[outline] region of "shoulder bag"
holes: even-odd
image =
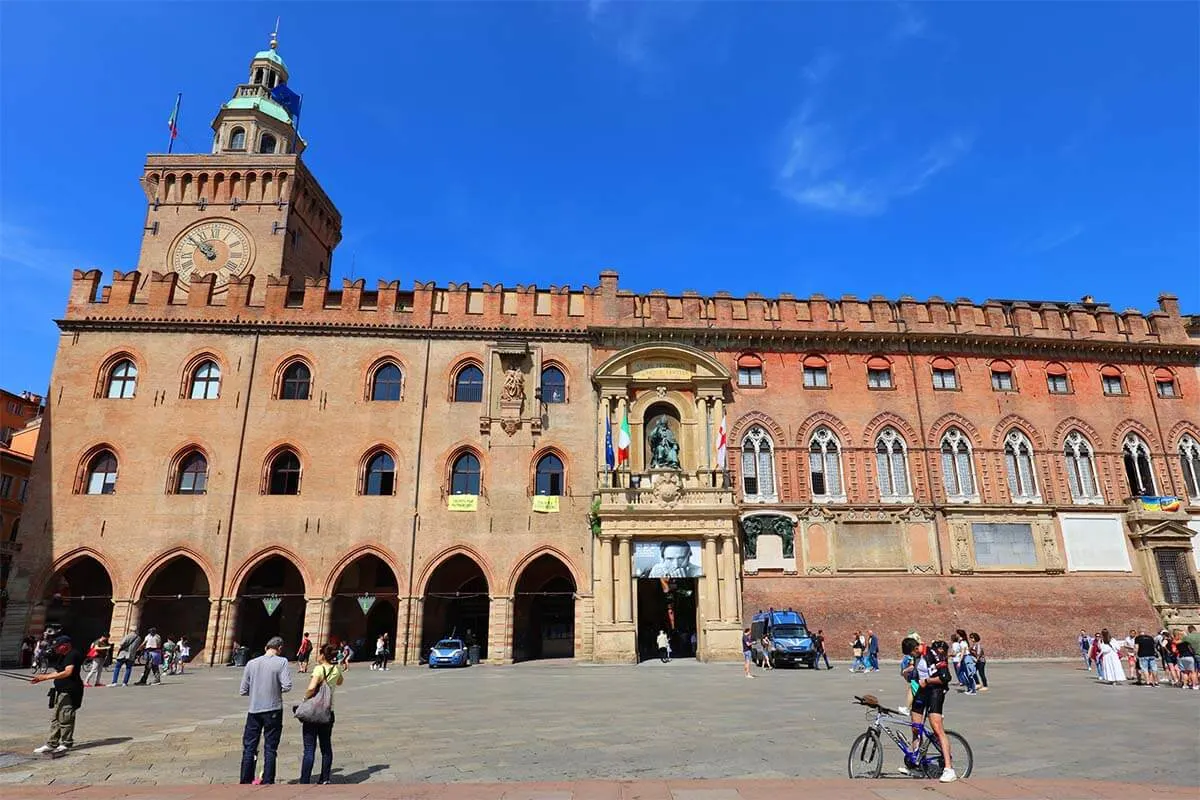
[[[304,700],[293,709],[294,716],[302,723],[319,724],[327,724],[331,721],[332,711],[332,691],[328,684],[329,669],[325,666],[316,693],[311,697]]]

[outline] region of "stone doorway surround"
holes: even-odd
[[[1139,498],[1133,498],[1128,501],[1129,510],[1124,514],[1128,535],[1133,546],[1137,570],[1144,582],[1153,607],[1160,617],[1163,625],[1172,629],[1185,627],[1190,624],[1200,626],[1200,599],[1197,595],[1198,578],[1194,559],[1193,538],[1198,533],[1187,525],[1191,518],[1185,511],[1161,511],[1147,510]],[[1159,563],[1159,554],[1170,551],[1183,552],[1183,557],[1177,560],[1179,586],[1166,587]]]
[[[592,375],[598,397],[597,419],[601,428],[611,427],[615,449],[622,419],[628,417],[631,438],[630,459],[611,472],[601,469],[593,504],[595,607],[594,659],[598,661],[635,663],[637,659],[636,583],[633,573],[633,555],[637,542],[702,541],[702,576],[698,578],[697,657],[701,660],[737,659],[740,655],[741,613],[741,556],[736,523],[738,512],[735,495],[723,464],[717,464],[716,446],[731,374],[722,364],[696,348],[670,343],[648,343],[627,348],[607,359]],[[644,428],[648,409],[670,407],[678,423],[679,469],[651,469]],[[605,436],[599,436],[598,464],[606,464]]]

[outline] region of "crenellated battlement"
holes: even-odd
[[[1200,346],[1190,337],[1176,297],[1160,295],[1158,309],[1147,314],[1131,308],[1119,313],[1106,304],[1010,300],[928,299],[843,296],[834,300],[818,294],[802,299],[786,293],[772,299],[753,292],[741,298],[722,291],[706,297],[688,289],[675,296],[658,289],[643,295],[619,288],[616,272],[603,271],[596,287],[485,284],[477,288],[465,283],[415,282],[410,290],[401,289],[399,281],[380,281],[370,290],[363,279],[342,281],[341,289],[330,288],[326,279],[305,279],[303,283],[270,276],[261,297],[254,290],[255,277],[248,275],[217,288],[213,276],[193,276],[184,292],[175,273],[114,272],[111,285],[103,286],[99,270],[75,271],[67,314],[67,320],[100,319],[364,326],[390,326],[453,329],[585,330],[589,328],[719,329],[727,331],[795,333],[903,333],[942,336],[968,335],[1031,339]]]

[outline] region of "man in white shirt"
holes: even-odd
[[[155,628],[150,628],[141,646],[145,659],[145,666],[143,674],[137,685],[147,685],[148,678],[153,674],[153,684],[157,685],[161,683],[162,645],[162,638]]]

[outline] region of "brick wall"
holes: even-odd
[[[808,578],[747,576],[744,581],[743,604],[747,620],[759,609],[792,607],[801,611],[812,629],[823,629],[831,656],[848,659],[854,631],[872,629],[879,635],[883,658],[898,658],[900,640],[914,628],[926,642],[948,637],[957,628],[979,633],[990,657],[1071,657],[1078,652],[1075,642],[1079,630],[1126,632],[1132,627],[1154,630],[1159,622],[1140,579],[1135,575],[1077,576],[904,576]]]

